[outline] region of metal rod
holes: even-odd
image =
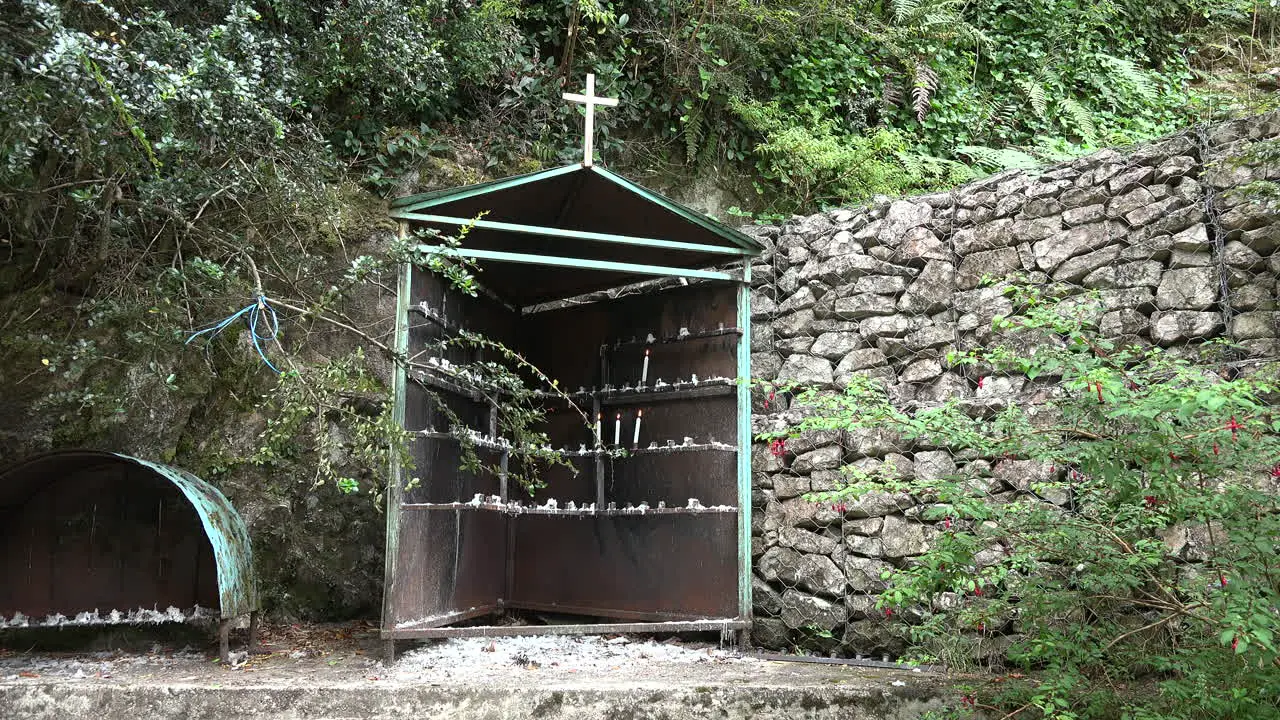
[[[675,621],[659,622],[583,624],[579,625],[511,626],[442,627],[436,628],[384,630],[382,634],[383,638],[417,638],[488,637],[550,635],[695,632],[725,630],[739,630],[749,628],[750,622],[742,620],[705,620],[701,621]]]
[[[598,504],[596,509],[580,508],[573,509],[561,508],[551,509],[534,505],[510,506],[486,503],[454,502],[442,502],[438,503],[406,503],[401,505],[401,511],[479,511],[498,512],[513,515],[541,515],[594,517],[598,516],[639,518],[650,516],[686,515],[695,516],[717,516],[729,513],[737,513],[738,508],[733,506],[702,506],[697,508],[683,507],[650,507],[642,509],[638,507],[609,509]]]
[[[656,239],[647,237],[564,229],[552,227],[512,223],[392,210],[391,216],[398,219],[446,225],[469,226],[481,229],[562,238],[688,251],[740,256],[753,253],[743,248]]]
[[[739,657],[760,659],[767,661],[856,666],[907,670],[925,672],[941,672],[943,667],[932,665],[910,665],[902,663],[886,662],[860,658],[836,658],[812,656],[792,655],[773,653],[741,653]]]
[[[520,264],[544,265],[592,270],[602,270],[626,272],[638,274],[738,281],[737,277],[727,272],[607,261],[577,258],[482,250],[470,248],[455,248],[440,246],[420,245],[417,249],[447,256],[499,261]]]

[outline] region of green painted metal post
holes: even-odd
[[[406,415],[407,365],[409,334],[409,311],[412,289],[412,264],[405,263],[400,266],[398,281],[393,346],[395,354],[392,382],[394,420],[397,427],[404,428]],[[403,486],[399,447],[392,446],[388,471],[388,487],[385,495],[387,520],[383,614],[382,627],[386,628],[396,624],[392,602],[397,574],[397,563],[399,536],[399,526]],[[387,664],[394,662],[395,647],[394,640],[387,640],[384,648]],[[399,225],[399,235],[402,241],[408,237],[408,223],[401,221]]]
[[[751,543],[752,486],[751,453],[752,434],[751,429],[751,372],[750,368],[751,338],[751,311],[750,300],[751,278],[751,259],[743,259],[743,280],[738,291],[738,324],[742,331],[737,349],[738,459],[737,471],[739,514],[739,618],[746,620],[751,620],[753,610],[751,588],[752,566]],[[750,635],[750,630],[744,630],[741,644],[745,645]]]

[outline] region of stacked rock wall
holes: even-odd
[[[944,193],[819,214],[751,231],[770,248],[753,269],[753,375],[760,380],[838,389],[856,374],[881,379],[896,406],[910,410],[956,397],[997,406],[1013,398],[1024,404],[1044,401],[1050,386],[1017,378],[979,378],[971,371],[947,366],[947,352],[982,347],[991,340],[991,320],[1012,310],[1001,281],[1012,276],[1033,284],[1064,284],[1080,292],[1097,290],[1105,310],[1099,322],[1103,333],[1126,342],[1180,348],[1225,335],[1239,342],[1243,359],[1279,357],[1276,282],[1280,269],[1280,214],[1273,195],[1238,191],[1251,183],[1280,180],[1280,112],[1262,116],[1193,130],[1125,153],[1108,150],[1039,172],[1011,171]],[[899,649],[875,604],[882,572],[924,552],[939,528],[920,519],[920,504],[907,494],[872,494],[839,510],[804,499],[806,494],[836,488],[847,463],[868,469],[891,461],[895,473],[923,477],[965,474],[986,478],[992,494],[1026,491],[1033,464],[968,458],[941,450],[914,448],[886,432],[813,432],[787,442],[784,451],[759,445],[753,449],[753,531],[755,642],[768,648],[803,648],[853,655],[895,655]],[[804,412],[781,395],[754,398],[753,428],[757,433],[782,430],[798,422]]]

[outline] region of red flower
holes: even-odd
[[[1144,497],[1147,508],[1150,509],[1157,507],[1159,505],[1159,501],[1156,496],[1148,495]]]
[[[1102,391],[1102,382],[1096,383],[1097,398],[1099,403],[1103,403],[1104,401]]]
[[[884,614],[886,617],[890,617],[894,614],[893,613],[892,609],[888,608],[884,608]]]
[[[1213,451],[1215,455],[1219,455],[1219,447],[1216,441],[1213,445]]]
[[[1236,651],[1238,647],[1239,640],[1238,638],[1234,638],[1232,644],[1232,651]]]
[[[1230,419],[1225,428],[1231,431],[1233,442],[1237,440],[1237,431],[1245,426],[1238,423],[1234,414]]]
[[[1227,586],[1228,582],[1225,576],[1226,575],[1220,575],[1220,585],[1225,588]]]
[[[772,455],[776,457],[781,457],[786,454],[785,444],[785,440],[781,438],[778,438],[771,441],[769,448]]]
[[[974,594],[977,596],[982,596],[982,590],[981,586],[976,586],[974,590]]]
[[[962,703],[965,705],[972,707],[976,705],[976,700],[973,696],[969,695],[963,695],[961,699]]]
[[[984,377],[980,377],[978,378],[977,387],[978,389],[982,389],[984,385],[984,381],[985,379]]]
[[[952,526],[952,520],[950,517],[946,517],[948,518],[945,518],[945,527],[949,530]]]
[[[1276,478],[1280,478],[1280,463],[1276,463],[1278,464],[1274,465],[1270,472],[1271,477]]]
[[[775,391],[770,391],[770,392],[764,403],[764,409],[768,410],[770,406],[775,400]]]

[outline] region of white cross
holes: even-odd
[[[584,151],[583,166],[589,168],[592,164],[594,121],[594,105],[611,106],[618,105],[618,99],[598,97],[594,96],[594,74],[587,74],[585,94],[567,93],[563,94],[563,99],[585,104],[586,108],[586,114],[584,138]]]

